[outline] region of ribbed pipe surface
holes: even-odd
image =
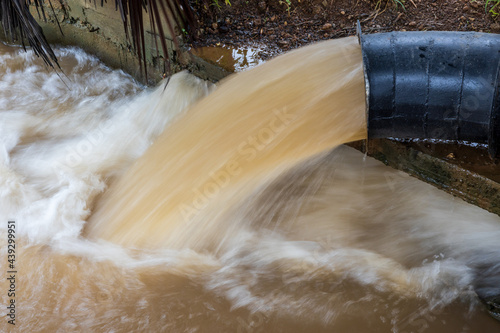
[[[500,98],[499,93],[500,35],[495,34],[468,32],[393,32],[367,35],[360,35],[367,89],[368,138],[388,137],[454,140],[460,140],[483,143],[489,143],[491,156],[497,156],[500,139]]]

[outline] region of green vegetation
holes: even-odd
[[[495,16],[499,15],[498,8],[497,8],[500,3],[500,0],[486,0],[485,5],[485,11],[489,13],[491,13],[491,15]],[[489,7],[489,11],[488,9]]]
[[[212,5],[213,6],[214,6],[220,9],[221,7],[221,5],[220,5],[218,0],[213,0]],[[225,0],[224,3],[225,1],[225,5],[230,6],[231,6],[231,4],[230,0]]]
[[[279,0],[279,3],[280,5],[285,4],[286,6],[286,10],[290,15],[291,3],[292,5],[291,0]]]
[[[406,9],[404,5],[405,0],[387,0],[383,1],[381,0],[377,0],[375,6],[373,13],[370,15],[369,19],[373,19],[377,17],[379,15],[386,11],[390,3],[397,7],[400,6],[406,11]]]
[[[404,0],[392,0],[392,1],[396,6],[400,6],[399,5],[404,9],[405,9],[404,2]]]
[[[401,6],[405,11],[405,4],[404,6],[405,0],[385,0],[385,7],[386,9],[389,4],[389,3],[393,3],[396,7]],[[380,10],[382,6],[384,1],[380,0],[376,0],[375,10]],[[385,9],[384,10],[385,12]]]

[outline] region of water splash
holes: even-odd
[[[184,73],[174,76],[166,88],[147,90],[119,71],[112,71],[78,49],[61,49],[62,64],[71,82],[66,87],[29,52],[3,47],[0,99],[0,216],[16,220],[18,243],[18,330],[25,332],[185,332],[327,332],[394,331],[443,332],[496,331],[499,325],[478,307],[474,289],[479,283],[486,292],[496,293],[500,234],[499,218],[385,166],[345,146],[307,158],[306,147],[319,152],[332,143],[304,139],[306,135],[289,135],[269,143],[269,147],[305,147],[301,160],[253,182],[247,193],[237,195],[230,210],[226,200],[216,207],[226,208],[223,223],[206,226],[180,224],[174,238],[161,246],[139,246],[142,237],[120,246],[97,237],[89,240],[81,236],[82,227],[101,191],[122,179],[128,167],[147,150],[161,131],[181,131],[182,119],[193,114],[187,108],[212,90],[207,84]],[[232,118],[223,122],[203,107],[210,104],[196,104],[202,135],[211,122],[233,124]],[[295,86],[280,90],[293,95],[270,94],[264,101],[271,110],[277,99],[292,99],[302,88]],[[244,142],[246,150],[253,147],[247,136],[240,142],[219,131],[220,143],[229,146]],[[225,157],[210,151],[204,154],[198,150],[200,164],[192,169],[194,177],[209,159]],[[333,127],[321,114],[305,114],[315,124],[326,122],[315,130],[328,132]],[[0,224],[0,258],[7,258],[5,223]],[[266,91],[262,75],[248,76],[254,90]],[[310,106],[323,87],[310,82],[313,92],[301,101]],[[162,239],[171,229],[158,223],[153,230]],[[161,149],[178,144],[173,134],[161,142]],[[167,162],[185,168],[183,154]],[[239,115],[240,129],[246,129],[249,114]],[[257,99],[234,101],[235,105],[257,103]],[[219,93],[207,101],[224,100],[228,95]],[[262,119],[265,128],[273,119],[272,112]],[[8,294],[1,292],[1,304],[8,304]],[[327,45],[321,54],[327,56],[332,50]],[[38,87],[34,95],[23,87]],[[7,281],[2,279],[0,289],[7,290]],[[0,268],[5,272],[6,260],[1,260]],[[329,88],[338,77],[329,77]],[[8,325],[5,320],[0,323],[1,331]],[[316,53],[324,47],[320,44],[313,49]],[[346,121],[355,116],[347,112]],[[275,83],[284,77],[273,77]]]

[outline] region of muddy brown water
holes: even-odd
[[[500,218],[397,171],[340,144],[365,137],[364,92],[360,50],[354,38],[324,42],[301,49],[225,80],[217,89],[185,73],[174,75],[166,88],[145,89],[121,72],[110,70],[82,51],[70,48],[58,50],[66,74],[65,83],[55,74],[46,70],[31,52],[23,53],[16,48],[2,46],[0,63],[0,215],[4,217],[0,234],[1,272],[7,275],[7,220],[16,221],[15,296],[8,296],[9,282],[4,277],[0,284],[2,308],[15,298],[15,328],[2,316],[0,331],[39,332],[494,332],[500,330],[500,323],[488,315],[478,303],[474,288],[493,294],[500,288]]]
[[[230,73],[235,72],[239,72],[256,66],[263,63],[261,56],[263,50],[257,47],[235,47],[230,45],[226,45],[218,44],[220,45],[198,47],[191,49],[190,52],[195,55],[200,57],[205,60],[222,68]]]

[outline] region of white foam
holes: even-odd
[[[165,90],[162,83],[157,89],[146,89],[121,71],[113,71],[99,63],[97,59],[73,47],[56,50],[63,63],[70,63],[62,79],[53,72],[47,71],[31,52],[10,51],[0,56],[0,165],[0,215],[16,220],[18,236],[25,242],[27,247],[50,244],[50,252],[33,254],[33,272],[25,272],[31,299],[40,302],[35,296],[45,287],[40,278],[40,260],[65,265],[64,255],[79,274],[84,270],[68,258],[82,258],[120,270],[129,282],[118,284],[129,292],[143,294],[138,271],[163,270],[201,283],[205,289],[229,300],[233,309],[244,308],[254,312],[302,317],[305,322],[318,320],[324,324],[332,323],[339,315],[355,311],[371,311],[371,304],[393,304],[385,299],[389,293],[399,299],[425,300],[429,309],[445,306],[459,300],[473,302],[473,288],[477,266],[490,267],[494,275],[500,270],[500,222],[498,217],[465,203],[343,147],[330,155],[325,154],[298,166],[279,182],[256,190],[233,216],[231,230],[215,230],[221,239],[215,251],[197,252],[191,249],[166,249],[154,251],[132,250],[101,241],[92,242],[81,238],[80,234],[96,196],[106,188],[110,179],[117,176],[142,154],[171,121],[192,103],[210,92],[209,85],[185,73],[175,74]],[[57,296],[62,300],[92,307],[91,296],[82,301],[68,292]],[[103,324],[121,317],[111,309],[100,319]],[[42,279],[58,277],[57,269],[50,267]],[[75,329],[83,323],[67,321],[61,328]],[[147,294],[137,302],[142,310],[148,303]],[[287,193],[282,184],[292,184]],[[123,320],[133,322],[132,318],[123,315]],[[2,238],[6,227],[2,224]]]

